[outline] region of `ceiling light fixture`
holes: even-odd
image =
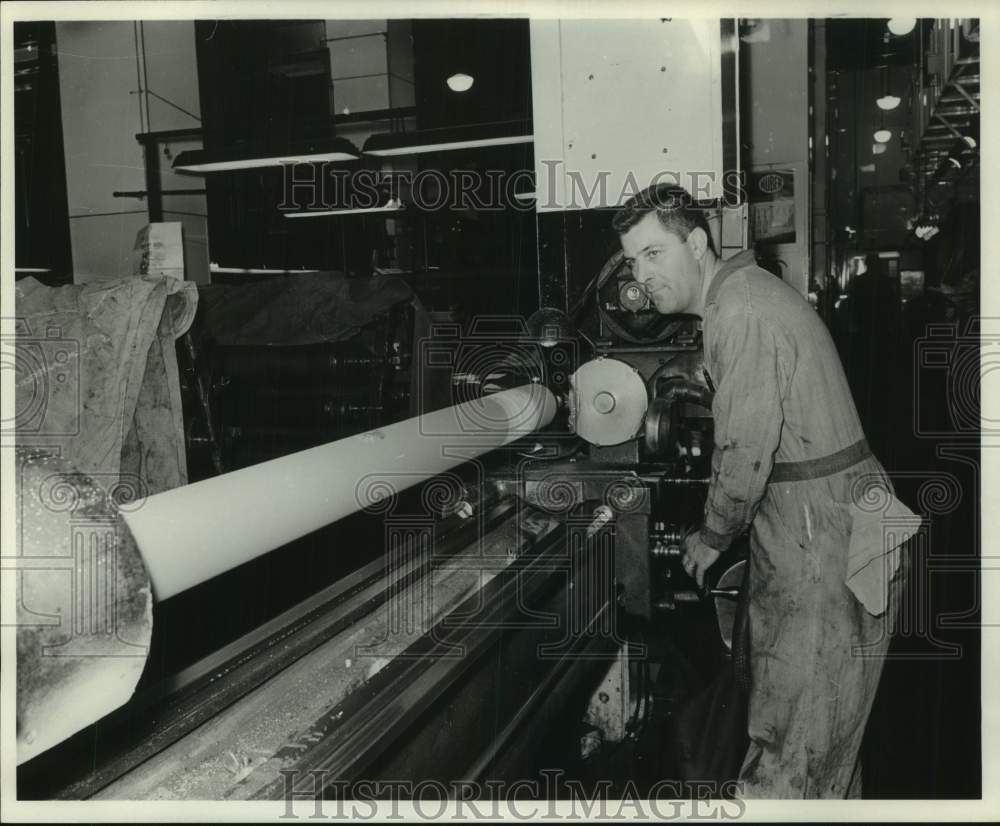
[[[347,208],[331,210],[294,212],[284,213],[285,218],[306,218],[343,215],[352,215],[400,212],[405,208],[399,200],[390,199],[386,204],[379,206],[359,208]]]
[[[886,95],[877,99],[876,103],[879,108],[886,111],[892,110],[898,107],[901,102],[901,98],[893,95]]]
[[[874,138],[876,142],[881,143],[887,143],[891,139],[892,135],[891,131],[884,129],[878,129],[874,134]]]
[[[891,34],[898,36],[903,36],[910,33],[916,26],[916,19],[912,18],[892,18],[888,20],[887,27]]]
[[[462,73],[457,73],[447,78],[446,82],[450,90],[461,93],[467,91],[474,85],[474,78],[468,74]]]
[[[373,134],[365,142],[363,151],[365,155],[381,157],[411,155],[443,151],[531,143],[533,139],[530,122],[522,121],[506,121],[508,122],[478,124],[456,127],[419,130],[412,132],[402,132]]]
[[[348,139],[334,138],[326,141],[317,141],[305,146],[297,147],[284,154],[248,149],[239,149],[218,151],[200,150],[191,150],[178,154],[171,167],[175,171],[201,173],[230,171],[283,166],[288,164],[354,161],[361,157],[357,149]]]
[[[230,267],[221,266],[213,262],[209,268],[211,273],[222,274],[237,274],[262,275],[316,273],[321,271],[316,269],[284,269],[262,268],[252,268]]]

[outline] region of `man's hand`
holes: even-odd
[[[686,535],[684,542],[684,551],[682,562],[684,568],[688,575],[696,579],[699,588],[703,587],[705,573],[720,557],[720,552],[708,546],[701,540],[698,531]]]

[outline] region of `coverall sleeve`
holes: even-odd
[[[783,425],[782,401],[787,385],[774,328],[763,322],[748,306],[722,313],[715,321],[716,333],[708,360],[717,385],[712,407],[715,445],[712,458],[712,473],[700,536],[704,543],[718,551],[725,551],[736,537],[749,526],[763,497],[772,468]]]

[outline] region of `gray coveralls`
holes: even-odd
[[[750,746],[740,774],[748,798],[801,798],[857,796],[860,792],[859,748],[893,627],[908,564],[900,544],[916,531],[920,520],[895,499],[882,467],[869,451],[837,352],[822,320],[794,289],[756,265],[749,250],[723,263],[709,287],[703,319],[705,364],[716,390],[714,399],[715,447],[701,539],[721,552],[750,525],[751,559],[748,588],[751,646]]]

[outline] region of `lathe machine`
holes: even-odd
[[[62,610],[44,571],[24,572],[20,600],[36,614],[63,617],[18,629],[18,751],[20,796],[68,799],[270,799],[323,793],[323,784],[376,779],[462,781],[523,778],[575,747],[570,732],[586,716],[614,740],[631,712],[626,663],[632,627],[706,598],[678,564],[684,532],[698,524],[710,470],[712,390],[702,369],[698,321],[657,315],[618,254],[608,261],[573,312],[542,310],[521,324],[481,318],[458,335],[434,329],[414,345],[413,359],[427,377],[448,375],[452,397],[448,406],[135,501],[115,497],[47,455],[20,454],[23,556],[70,558],[74,598]],[[352,521],[367,531],[343,534],[328,552],[350,562],[348,572],[278,615],[184,668],[155,680],[140,680],[156,647],[157,613],[174,599],[332,523]],[[71,482],[77,508],[47,508],[56,485]],[[735,590],[722,581],[714,587],[719,602],[730,603]]]

